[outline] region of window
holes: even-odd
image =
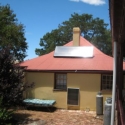
[[[56,74],[55,83],[55,89],[67,89],[67,74],[59,73],[61,74]]]
[[[68,106],[69,105],[79,105],[79,89],[75,88],[68,88],[67,99]]]
[[[112,86],[113,76],[109,74],[102,74],[102,84],[101,89],[104,90],[112,90]]]
[[[125,90],[125,74],[123,77],[123,83],[124,83],[123,87]]]

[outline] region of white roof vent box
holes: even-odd
[[[88,58],[93,57],[93,46],[69,46],[71,47],[67,46],[56,46],[54,54],[54,57],[76,57],[80,58],[78,57],[84,58]]]

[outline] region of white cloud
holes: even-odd
[[[105,0],[69,0],[75,2],[80,2],[80,1],[88,4],[95,5],[101,5],[105,4]]]

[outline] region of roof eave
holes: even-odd
[[[111,73],[114,71],[110,70],[41,70],[35,69],[37,70],[33,69],[25,69],[26,72],[44,72],[48,73],[49,72],[56,73],[57,71],[57,73],[61,72],[66,73]]]

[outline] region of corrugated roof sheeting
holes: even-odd
[[[103,53],[89,42],[85,39],[82,37],[80,37],[80,46],[93,46],[93,54],[94,54],[93,58],[64,58],[66,57],[56,58],[54,56],[54,51],[49,53],[50,54],[43,55],[33,59],[25,61],[19,65],[28,67],[25,69],[28,70],[41,70],[39,71],[46,70],[100,70],[109,71],[113,70],[113,58]],[[64,46],[72,46],[73,42],[72,41],[68,43]]]

